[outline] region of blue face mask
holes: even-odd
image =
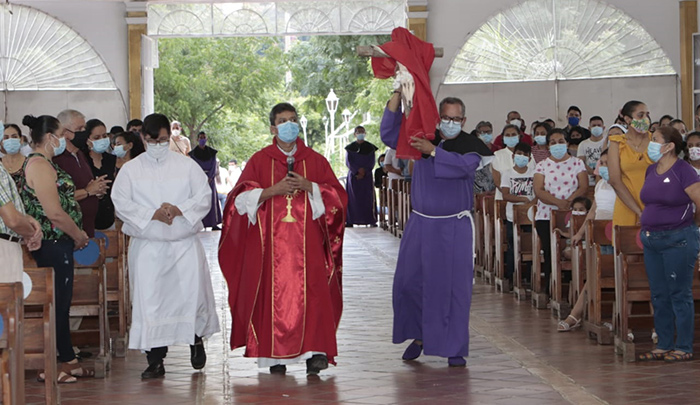
[[[648,155],[650,159],[654,162],[658,162],[664,154],[660,151],[664,144],[654,142],[653,141],[649,143],[648,148]]]
[[[506,146],[510,148],[514,148],[519,142],[519,137],[517,136],[503,136],[503,141]]]
[[[600,167],[599,168],[599,173],[602,179],[606,180],[604,181],[609,181],[609,171],[607,166],[602,166]]]
[[[366,134],[364,133],[357,133],[356,136],[357,140],[360,141],[364,141],[365,139]]]
[[[284,123],[277,126],[278,132],[278,136],[280,140],[286,143],[291,143],[295,142],[298,136],[299,132],[299,126],[296,122],[288,121]]]
[[[483,133],[479,135],[479,138],[485,143],[491,143],[493,139],[493,137],[492,133]]]
[[[568,122],[570,126],[578,126],[580,122],[580,118],[579,117],[575,117],[571,116],[573,117],[568,117]]]
[[[113,150],[113,155],[114,155],[119,158],[121,158],[125,157],[125,156],[127,152],[128,151],[124,150],[124,145],[116,145]]]
[[[55,147],[53,147],[54,152],[54,156],[58,156],[62,154],[65,151],[66,147],[66,142],[65,138],[61,137],[62,138],[58,138],[54,135],[51,135],[55,137],[59,140],[59,146]]]
[[[102,139],[95,140],[91,140],[93,146],[92,149],[95,152],[101,154],[108,150],[109,146],[110,146],[110,142],[109,138],[100,138]]]
[[[520,168],[523,168],[527,166],[529,162],[529,158],[526,156],[517,154],[513,156],[513,160],[515,165]]]
[[[545,145],[546,143],[546,135],[539,135],[534,138],[537,145]]]
[[[559,143],[561,144],[557,144],[549,146],[550,153],[556,160],[561,159],[567,154],[568,150],[567,145],[564,143]]]
[[[441,120],[440,125],[440,130],[446,138],[451,139],[456,137],[461,131],[461,123],[456,123],[450,120]]]
[[[591,128],[591,133],[594,137],[598,137],[602,136],[604,131],[603,127],[597,126]]]
[[[11,155],[16,154],[18,153],[21,147],[21,143],[19,139],[17,138],[9,138],[2,141],[3,147],[7,154]]]

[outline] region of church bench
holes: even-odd
[[[107,290],[106,295],[110,325],[110,329],[112,332],[113,349],[116,357],[125,357],[128,325],[127,314],[130,305],[125,265],[126,261],[122,257],[125,252],[124,241],[124,235],[115,229],[110,231],[97,231],[96,236],[104,236],[106,246],[105,253],[105,264],[107,284]]]
[[[515,205],[513,215],[513,240],[514,262],[514,270],[513,279],[515,296],[517,300],[522,301],[527,300],[527,291],[523,278],[529,262],[532,265],[534,255],[533,248],[533,239],[532,234],[534,232],[534,224],[530,216],[534,209],[532,206],[520,205]]]
[[[385,175],[382,179],[382,183],[379,189],[379,211],[378,213],[379,225],[381,229],[386,230],[388,229],[386,216],[388,208],[387,201],[388,179]]]
[[[475,230],[474,234],[475,242],[475,277],[484,277],[484,262],[485,250],[483,233],[484,234],[484,215],[483,210],[485,193],[475,195],[474,212],[474,216],[473,214]]]
[[[583,240],[585,243],[572,244],[571,247],[572,256],[571,260],[572,276],[569,292],[569,303],[573,306],[579,298],[583,289],[587,275],[586,270],[586,255],[585,248],[588,244],[584,231],[584,236]],[[572,228],[577,230],[570,235],[575,235],[586,223],[586,216],[572,216],[571,221]]]
[[[3,323],[3,329],[0,338],[0,382],[2,403],[9,405],[24,405],[24,351],[23,346],[24,342],[22,321],[23,315],[23,287],[21,282],[14,283],[0,283],[0,317]]]
[[[531,233],[532,241],[532,247],[533,253],[531,271],[531,302],[534,307],[538,309],[546,309],[549,302],[549,296],[546,291],[546,286],[543,285],[542,272],[542,266],[543,262],[541,241],[537,232],[534,226],[537,211],[537,207],[535,205],[532,209],[532,217],[533,228]]]
[[[551,261],[552,273],[550,279],[551,307],[553,316],[558,319],[564,319],[568,316],[575,301],[569,300],[573,294],[571,290],[574,284],[582,286],[582,280],[574,282],[573,265],[573,245],[572,248],[572,260],[567,259],[562,252],[568,245],[569,238],[564,237],[558,233],[555,233],[555,229],[574,235],[580,228],[585,220],[585,216],[576,216],[572,215],[572,211],[553,210],[551,216],[550,224],[551,242]],[[579,254],[577,260],[581,259],[583,255]],[[577,290],[576,296],[581,291]],[[583,266],[579,263],[579,268]],[[566,226],[570,224],[570,228]]]
[[[599,344],[613,344],[613,332],[604,324],[606,321],[612,323],[613,310],[615,294],[615,255],[601,255],[601,245],[613,245],[612,239],[613,227],[611,220],[597,220],[586,222],[586,238],[587,242],[586,251],[587,290],[586,301],[586,315],[583,322],[583,327],[590,337],[595,338]]]
[[[400,237],[402,236],[409,218],[411,211],[411,181],[400,180],[399,185],[400,192],[399,203],[399,223]]]
[[[493,285],[495,282],[494,274],[495,252],[495,235],[494,226],[495,204],[495,195],[488,195],[484,197],[483,204],[484,241],[485,251],[484,279],[489,284]]]
[[[495,250],[494,271],[494,278],[497,292],[506,293],[510,292],[510,287],[509,282],[505,275],[506,255],[508,243],[507,238],[505,222],[506,218],[506,201],[500,200],[502,201],[496,201],[496,205],[494,213],[494,246]]]
[[[398,215],[398,197],[399,179],[393,179],[389,181],[390,187],[388,191],[388,229],[391,234],[398,237],[398,229],[397,225]]]

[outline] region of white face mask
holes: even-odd
[[[169,150],[169,145],[167,142],[159,145],[157,144],[155,145],[147,144],[147,148],[146,151],[148,155],[157,160],[163,159],[167,154]]]
[[[690,148],[689,149],[689,156],[692,161],[695,161],[700,160],[700,147],[692,147]]]
[[[174,129],[171,132],[173,137],[174,136],[180,136],[181,132],[181,130],[179,129]]]
[[[522,124],[522,121],[518,119],[515,119],[510,121],[510,124],[516,126],[519,130]]]
[[[572,211],[572,215],[576,216],[580,216],[587,215],[587,213],[583,211]]]

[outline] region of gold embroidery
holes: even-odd
[[[334,215],[337,214],[338,210],[336,207],[334,207],[331,209],[331,213]]]

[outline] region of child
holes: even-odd
[[[532,204],[535,197],[534,195],[533,180],[535,169],[530,165],[532,149],[530,145],[520,141],[514,148],[513,153],[513,160],[514,164],[512,168],[505,170],[501,176],[501,181],[500,186],[504,201],[507,201],[506,210],[506,229],[508,248],[506,255],[506,263],[505,274],[510,283],[511,289],[514,267],[513,236],[513,205]]]
[[[581,196],[574,199],[572,203],[572,215],[581,215],[583,216],[587,215],[592,206],[591,200],[586,197]],[[570,260],[572,256],[570,242],[571,234],[570,230],[571,228],[571,221],[570,219],[566,226],[567,230],[564,231],[559,229],[555,229],[555,233],[557,233],[563,237],[567,238],[567,247],[563,251],[563,256],[568,260]]]

